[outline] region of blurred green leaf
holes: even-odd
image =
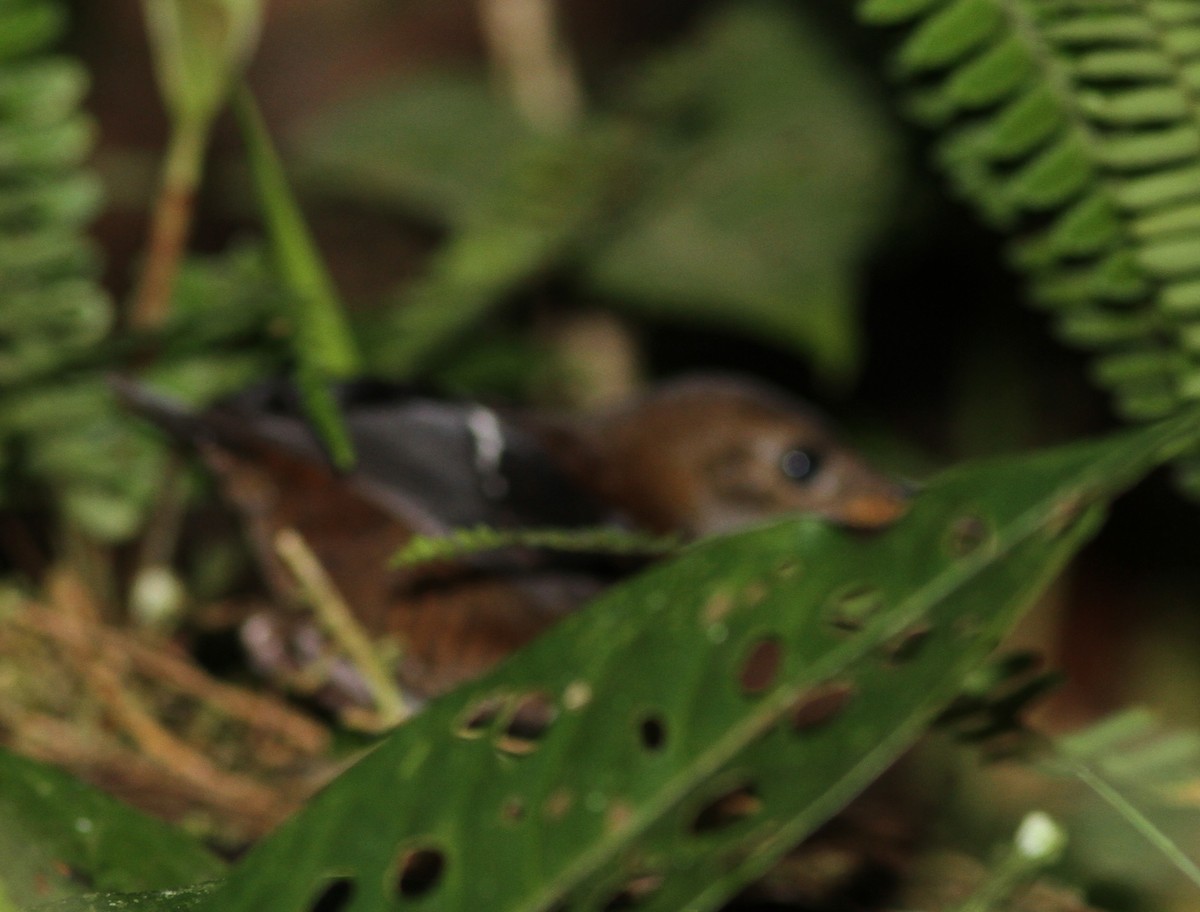
[[[564,900],[573,909],[597,909],[632,892],[642,910],[706,909],[715,906],[848,801],[914,740],[1068,556],[1095,530],[1107,500],[1141,474],[1196,442],[1200,416],[1191,415],[1117,438],[957,469],[934,481],[898,525],[868,539],[811,519],[794,519],[705,543],[613,590],[481,680],[432,704],[314,798],[303,811],[252,850],[201,908],[234,912],[311,908],[323,898],[350,897],[358,912],[393,908],[399,899],[447,908],[544,909]],[[874,610],[844,614],[849,603]]]
[[[559,138],[544,138],[520,148],[506,164],[505,179],[494,197],[478,206],[459,231],[432,258],[425,275],[396,294],[389,314],[369,325],[362,336],[366,359],[372,372],[404,378],[432,367],[436,356],[528,281],[579,255],[607,212],[615,175],[625,172],[629,151],[625,135],[597,128],[584,134]]]
[[[107,541],[121,540],[136,532],[159,487],[165,443],[147,433],[142,421],[118,407],[103,377],[104,359],[74,371],[49,372],[42,381],[22,388],[9,388],[0,398],[0,440],[21,454],[19,472],[13,479],[16,497],[32,478],[48,485],[69,516],[90,534]],[[264,344],[269,322],[274,318],[281,291],[270,277],[262,251],[251,247],[234,247],[225,255],[190,259],[183,265],[160,358],[146,376],[189,403],[200,404],[244,386],[277,368],[282,359],[281,345]],[[73,331],[87,332],[81,308],[95,309],[107,319],[108,303],[89,282],[77,281],[78,306],[61,291],[53,305],[30,298],[27,315],[24,297],[12,297],[0,314],[0,331],[11,324],[13,336],[22,340],[25,369],[38,362],[44,370],[57,364]],[[29,327],[47,328],[39,362],[33,359],[35,341]]]
[[[404,84],[380,87],[315,119],[299,143],[297,170],[306,186],[338,198],[358,199],[457,227],[498,195],[508,175],[513,155],[534,136],[513,110],[490,93],[482,73],[445,73],[424,74]]]
[[[1189,854],[1155,819],[1164,807],[1181,804],[1195,806],[1200,773],[1200,732],[1166,730],[1148,711],[1137,709],[1114,714],[1080,731],[1047,740],[1048,754],[1038,766],[1049,774],[1080,780],[1124,819],[1126,823],[1196,885],[1200,887],[1200,867]]]
[[[334,464],[346,470],[354,465],[353,447],[329,386],[331,380],[352,376],[362,370],[359,355],[336,290],[315,245],[283,171],[283,167],[249,89],[243,86],[235,99],[250,168],[264,218],[279,281],[287,291],[287,309],[294,334],[293,349],[297,362],[296,378],[307,415],[330,452]]]
[[[825,380],[846,380],[854,374],[860,357],[856,305],[864,260],[885,225],[896,188],[895,139],[876,100],[828,38],[790,6],[751,3],[724,5],[680,48],[651,63],[630,89],[628,105],[651,126],[659,154],[658,178],[632,208],[613,242],[588,261],[588,279],[622,306],[657,315],[727,325],[805,354]]]
[[[206,133],[209,124],[223,105],[235,79],[248,61],[257,43],[262,14],[261,0],[142,0],[161,94],[177,130],[183,123],[199,133]]]
[[[731,327],[806,355],[825,379],[841,381],[853,375],[860,354],[854,303],[863,260],[887,217],[896,179],[892,136],[868,91],[815,27],[792,7],[759,3],[727,6],[677,48],[642,65],[614,111],[585,121],[575,139],[558,145],[560,162],[548,168],[539,162],[554,145],[531,134],[504,103],[492,99],[481,76],[427,77],[375,94],[318,122],[300,148],[301,169],[321,192],[434,219],[455,231],[425,277],[397,298],[395,324],[371,336],[386,339],[368,359],[388,374],[411,374],[439,346],[547,270],[579,270],[585,284],[631,312]],[[630,130],[629,148],[615,158],[603,154],[605,135]]]
[[[168,889],[219,877],[225,865],[193,839],[166,824],[150,818],[55,769],[0,750],[0,892],[21,908],[80,891],[83,884],[94,890],[127,892]]]

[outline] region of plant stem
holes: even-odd
[[[275,549],[295,578],[321,626],[339,645],[362,676],[374,699],[380,728],[390,728],[404,721],[411,715],[411,711],[367,635],[311,549],[296,530],[286,527],[275,535]]]
[[[547,134],[560,134],[574,128],[584,112],[584,96],[580,80],[557,26],[554,0],[479,0],[480,19],[492,62],[519,113],[536,131]]]
[[[196,191],[199,183],[207,133],[203,125],[193,120],[181,120],[174,125],[164,161],[162,175],[150,226],[145,265],[129,311],[129,326],[138,330],[154,330],[163,327],[168,315],[175,282],[191,229]]]

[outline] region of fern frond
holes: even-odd
[[[63,27],[61,6],[48,2],[0,3],[0,158],[0,325],[0,383],[12,381],[96,342],[108,331],[112,314],[108,300],[95,283],[96,258],[83,229],[98,208],[99,184],[79,168],[92,143],[90,123],[79,108],[87,86],[86,74],[75,62],[44,52]]]
[[[908,105],[913,117],[941,133],[937,159],[956,188],[996,227],[1013,234],[1012,260],[1029,278],[1033,298],[1054,315],[1063,338],[1096,352],[1095,380],[1114,394],[1119,408],[1129,418],[1148,419],[1167,414],[1200,397],[1200,3],[1163,0],[861,0],[858,9],[863,20],[907,31],[892,65],[897,75],[912,84]]]
[[[1145,710],[1130,710],[1109,717],[1084,730],[1049,740],[1048,756],[1041,767],[1054,775],[1074,778],[1084,784],[1118,813],[1144,838],[1195,884],[1200,885],[1200,866],[1166,833],[1153,820],[1155,807],[1172,806],[1194,807],[1200,775],[1200,733],[1188,731],[1174,732],[1166,730]]]
[[[408,567],[431,562],[464,557],[483,552],[513,547],[584,553],[659,555],[669,553],[681,547],[680,538],[673,536],[654,536],[613,528],[555,529],[523,529],[503,530],[481,525],[468,529],[457,529],[444,536],[414,536],[391,560],[392,567]]]

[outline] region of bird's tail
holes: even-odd
[[[119,403],[130,412],[144,418],[169,435],[189,443],[196,443],[212,437],[212,428],[196,411],[180,399],[153,389],[138,380],[119,374],[110,374],[105,378]]]

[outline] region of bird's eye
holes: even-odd
[[[798,447],[787,450],[782,457],[780,465],[782,471],[789,479],[799,482],[808,482],[819,472],[822,462],[821,456],[813,450]]]

